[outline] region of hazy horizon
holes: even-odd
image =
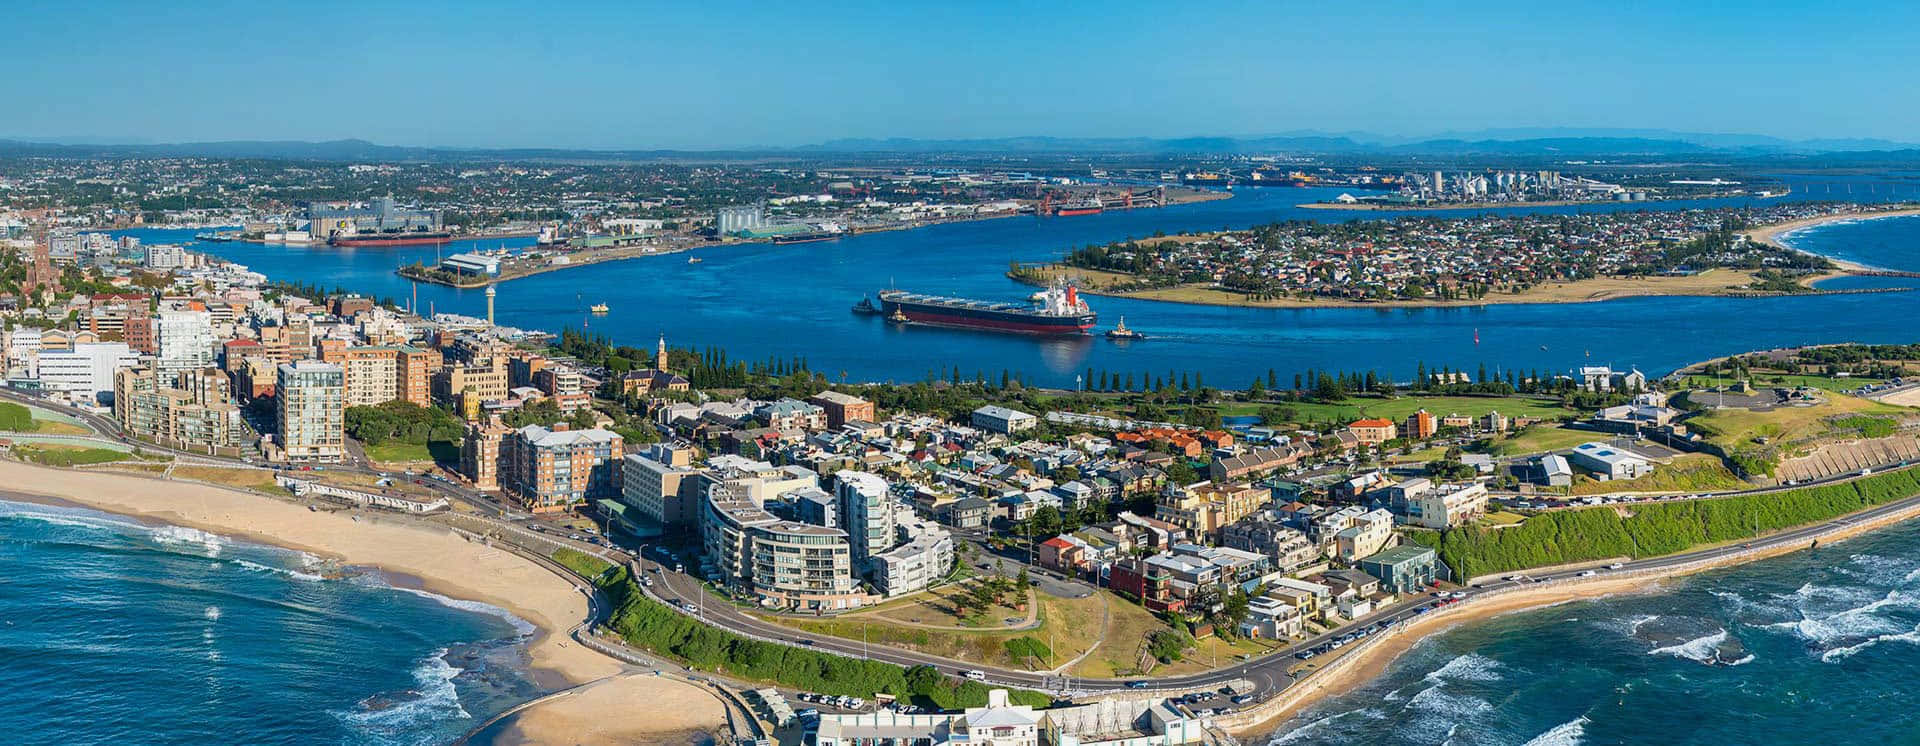
[[[1200,10],[1124,2],[1091,8],[989,1],[962,7],[863,2],[822,7],[747,3],[558,5],[479,0],[386,7],[376,2],[275,8],[232,2],[156,7],[121,1],[17,8],[9,21],[13,62],[0,92],[17,103],[4,134],[25,139],[125,143],[364,140],[389,145],[462,148],[711,149],[799,146],[846,138],[981,139],[1012,137],[1139,138],[1364,132],[1400,138],[1511,128],[1642,129],[1762,135],[1792,140],[1842,138],[1902,140],[1920,102],[1904,95],[1902,56],[1920,9],[1899,4],[1859,10],[1736,3],[1713,8],[1608,4],[1564,8],[1496,1],[1463,8],[1347,9],[1308,4],[1213,3]]]

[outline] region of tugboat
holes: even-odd
[[[912,321],[902,310],[896,308],[893,313],[888,316],[887,320],[892,323],[904,325]]]
[[[1110,339],[1118,340],[1131,341],[1142,340],[1146,339],[1146,335],[1128,328],[1125,324],[1124,320],[1124,316],[1121,316],[1116,327],[1106,332],[1106,336]]]
[[[872,303],[870,298],[863,297],[860,301],[852,306],[852,312],[856,314],[865,315],[877,315],[882,313],[881,309]]]

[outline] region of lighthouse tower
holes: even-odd
[[[668,357],[666,344],[664,340],[664,333],[659,338],[656,353],[656,369],[662,371],[666,371],[667,367]]]

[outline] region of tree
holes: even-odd
[[[1165,471],[1170,482],[1176,485],[1185,486],[1199,481],[1198,475],[1192,467],[1183,460],[1178,459],[1167,467]]]
[[[1154,631],[1148,638],[1148,653],[1163,663],[1171,663],[1180,660],[1185,650],[1192,642],[1191,637],[1182,631],[1167,629]]]

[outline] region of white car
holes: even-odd
[[[1624,564],[1616,562],[1611,564],[1607,566],[1607,569],[1612,570],[1619,570],[1624,568]]]
[[[1578,577],[1588,577],[1593,576],[1597,573],[1593,570],[1586,570],[1578,573]]]
[[[962,674],[965,678],[977,681],[983,681],[987,678],[985,672],[980,670],[967,670]]]

